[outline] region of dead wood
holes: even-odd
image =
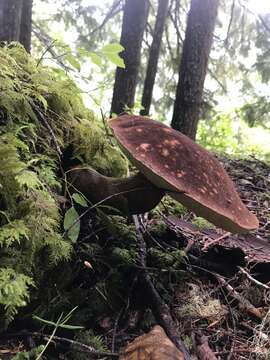
[[[196,334],[194,337],[194,339],[196,350],[197,355],[199,360],[217,360],[217,358],[209,346],[207,337],[204,335]]]
[[[180,339],[180,336],[172,318],[168,305],[164,302],[155,288],[152,281],[150,276],[146,268],[146,246],[141,229],[141,227],[137,216],[133,216],[136,228],[137,235],[139,246],[139,259],[140,265],[142,269],[140,276],[145,286],[147,293],[147,298],[152,311],[157,321],[164,329],[166,333],[170,339],[181,352],[183,353],[185,360],[190,360],[190,356],[184,344]]]

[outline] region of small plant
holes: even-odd
[[[53,339],[54,335],[55,335],[58,328],[62,328],[72,330],[80,330],[84,328],[85,327],[80,326],[76,326],[68,324],[67,323],[70,319],[73,313],[77,308],[78,307],[74,307],[65,317],[63,313],[61,313],[57,321],[55,322],[43,319],[38,316],[34,315],[33,318],[47,325],[55,327],[47,342],[40,353],[36,359],[37,360],[41,359],[42,356]]]

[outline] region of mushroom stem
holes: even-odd
[[[104,205],[108,205],[113,207],[128,215],[145,213],[154,208],[160,201],[164,195],[164,191],[155,186],[140,173],[131,176],[126,178],[117,178],[107,177],[90,168],[73,168],[67,172],[67,177],[70,187],[71,192],[81,192],[93,205],[104,200]]]

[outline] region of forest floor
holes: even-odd
[[[116,358],[119,351],[131,341],[150,330],[158,321],[164,308],[155,303],[155,298],[147,297],[145,285],[139,279],[141,270],[148,275],[160,298],[173,319],[173,325],[191,355],[198,359],[270,359],[270,171],[270,167],[259,160],[252,158],[242,160],[222,158],[222,162],[235,183],[242,198],[249,209],[258,215],[260,223],[260,229],[247,235],[232,235],[211,226],[207,222],[195,220],[193,215],[187,212],[173,214],[169,200],[165,200],[158,210],[148,217],[140,220],[138,236],[142,235],[139,252],[141,260],[130,266],[127,259],[132,249],[125,250],[126,262],[112,275],[114,270],[104,272],[99,269],[94,254],[91,259],[82,255],[82,246],[79,250],[85,271],[95,271],[95,280],[91,279],[89,289],[85,290],[87,279],[84,275],[79,277],[81,282],[77,287],[87,298],[87,302],[91,307],[91,289],[97,289],[101,277],[104,285],[109,281],[117,290],[117,296],[104,288],[98,290],[109,305],[107,311],[102,310],[88,322],[88,328],[92,325],[104,346],[93,358]],[[59,338],[52,341],[51,349],[43,359],[92,359],[90,346],[94,346],[93,342],[79,338],[80,343],[86,343],[86,348],[72,345],[64,340],[68,335],[60,331]],[[26,340],[22,337],[10,337],[8,341],[0,338],[0,358],[10,359],[25,348],[29,349],[29,340],[37,346],[40,342],[32,330]],[[105,258],[113,257],[107,244],[113,239],[107,238],[103,246],[105,254],[101,261],[110,263],[109,269],[119,258],[124,259],[119,240],[113,251],[114,262]],[[88,219],[87,225],[96,238],[100,228]],[[122,359],[148,359],[142,353]],[[31,357],[18,357],[18,359],[30,359]],[[89,229],[85,232],[89,241]],[[111,352],[111,356],[106,356],[106,352]],[[201,349],[203,343],[206,350]]]

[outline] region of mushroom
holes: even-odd
[[[248,210],[239,197],[232,181],[219,161],[205,149],[181,133],[159,122],[140,116],[125,115],[109,120],[109,125],[122,150],[129,159],[138,169],[139,173],[128,178],[120,179],[110,178],[103,176],[91,169],[83,170],[78,169],[72,170],[73,175],[73,185],[91,201],[95,203],[107,198],[116,208],[128,210],[130,214],[142,213],[148,211],[157,205],[165,192],[191,210],[197,215],[203,217],[217,226],[231,232],[241,233],[258,228],[259,223],[255,215]]]

